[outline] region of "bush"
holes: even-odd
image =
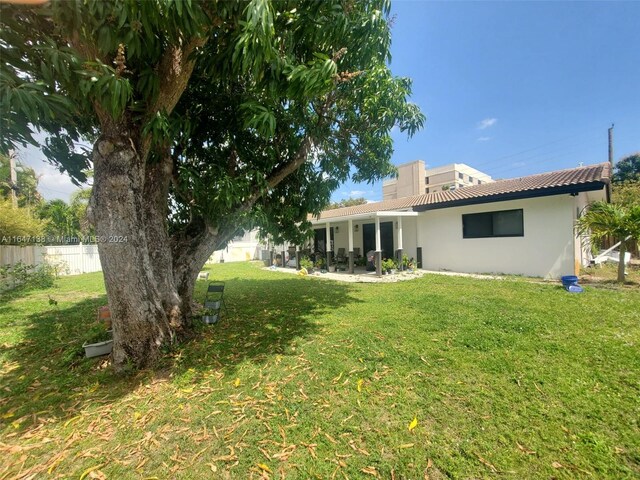
[[[45,288],[52,286],[56,277],[56,269],[52,266],[46,263],[38,265],[30,265],[19,262],[13,265],[0,266],[0,291],[4,291],[18,289]]]
[[[397,268],[397,264],[394,259],[390,258],[388,259],[384,259],[381,264],[381,267],[383,271],[389,271]]]
[[[313,263],[308,257],[304,256],[300,258],[300,266],[308,271],[313,268]]]

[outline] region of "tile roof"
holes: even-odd
[[[446,191],[395,199],[355,206],[323,211],[317,219],[320,220],[392,210],[423,210],[433,208],[442,208],[459,204],[482,203],[489,202],[498,197],[513,196],[540,196],[553,193],[563,187],[575,187],[575,191],[588,190],[595,184],[601,188],[609,182],[611,171],[609,162],[592,165],[503,180]]]

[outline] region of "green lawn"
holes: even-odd
[[[583,295],[569,294],[556,284],[529,282],[523,279],[486,280],[430,275],[414,281],[391,284],[346,284],[265,271],[254,264],[225,264],[211,268],[211,278],[226,280],[229,315],[216,325],[202,326],[199,338],[168,353],[161,369],[123,378],[112,374],[104,360],[84,360],[80,347],[95,320],[96,308],[106,302],[100,273],[60,279],[54,288],[0,298],[0,478],[108,478],[112,479],[219,478],[434,478],[639,478],[640,467],[640,290],[588,287]],[[197,295],[202,299],[205,283],[200,282]]]

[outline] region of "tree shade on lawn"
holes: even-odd
[[[120,368],[129,363],[139,367],[155,362],[161,347],[190,330],[191,303],[195,278],[208,257],[245,228],[257,227],[281,240],[300,241],[310,226],[305,215],[320,212],[342,180],[375,181],[393,173],[391,130],[394,125],[411,135],[424,124],[424,116],[409,100],[411,80],[393,77],[387,65],[390,58],[389,2],[385,0],[306,2],[255,0],[248,2],[108,2],[89,0],[85,2],[56,1],[37,7],[2,5],[3,62],[1,68],[2,150],[32,141],[31,125],[50,134],[44,152],[77,181],[84,181],[89,158],[73,148],[81,138],[93,141],[92,161],[95,174],[89,213],[95,227],[113,321],[115,367]]]
[[[493,280],[434,275],[400,283],[344,283],[269,271],[257,263],[226,263],[209,267],[210,277],[226,281],[225,296],[230,315],[215,325],[201,325],[198,339],[175,346],[162,360],[162,369],[123,376],[102,367],[105,361],[84,358],[81,344],[89,339],[97,308],[105,302],[103,279],[99,273],[62,277],[51,287],[0,297],[0,401],[1,475],[7,478],[21,477],[79,479],[87,469],[97,468],[94,477],[124,480],[145,478],[222,479],[261,478],[259,463],[268,467],[276,478],[297,479],[322,478],[381,479],[468,478],[629,480],[638,476],[640,441],[637,411],[640,376],[640,289],[636,286],[586,284],[584,295],[569,295],[559,284],[516,277]],[[199,280],[195,297],[203,302],[207,283]]]

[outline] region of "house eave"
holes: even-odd
[[[608,182],[598,181],[584,183],[565,185],[560,186],[505,193],[481,197],[458,199],[430,204],[415,206],[412,209],[417,212],[455,207],[481,204],[542,197],[566,194],[574,194],[589,191],[596,191],[605,188]]]
[[[310,220],[313,225],[342,222],[350,220],[368,220],[375,219],[376,217],[380,218],[391,217],[414,217],[419,214],[415,211],[406,211],[390,210],[388,211],[378,211],[366,213],[332,217],[321,219],[313,218]]]

